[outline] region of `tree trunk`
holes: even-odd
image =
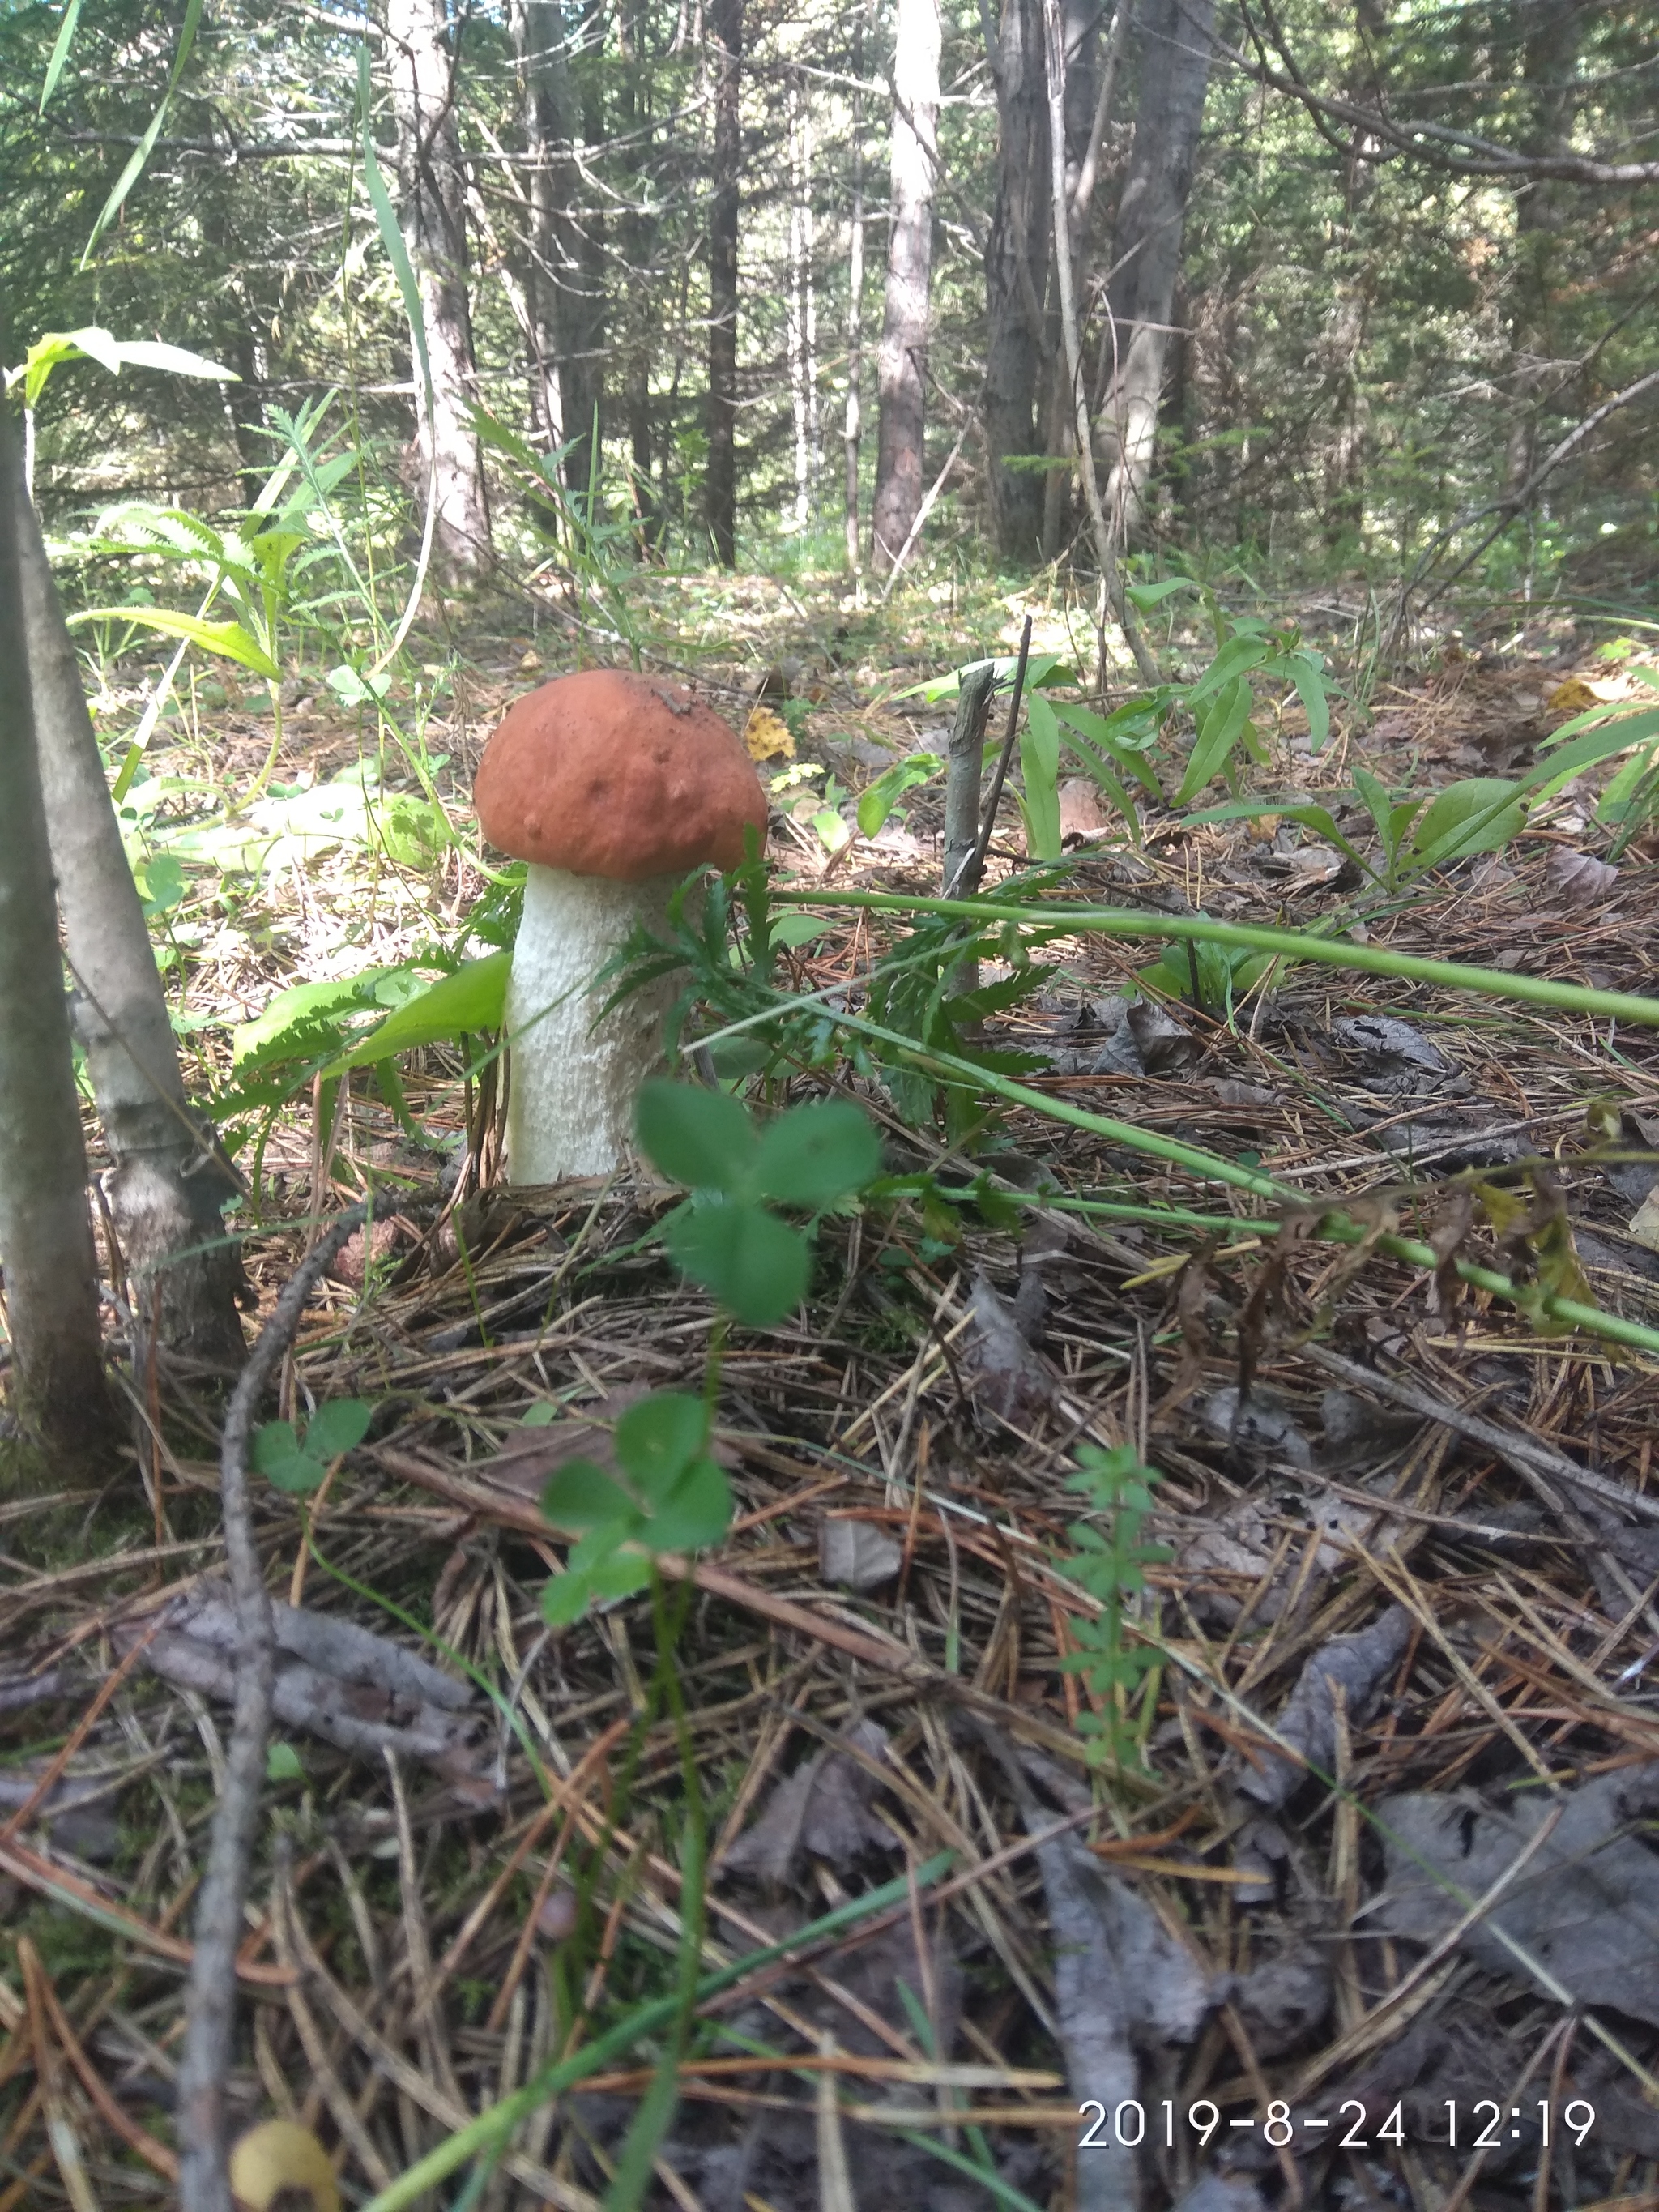
[[[1118,212],[1109,301],[1115,328],[1115,359],[1101,415],[1108,466],[1107,501],[1119,539],[1141,526],[1155,448],[1160,392],[1185,218],[1211,64],[1214,0],[1142,0],[1139,15],[1141,77],[1133,152]]]
[[[852,52],[852,205],[849,241],[847,393],[843,438],[845,473],[844,514],[846,556],[848,571],[856,578],[860,571],[860,479],[861,434],[862,300],[864,280],[864,123],[862,80],[864,60],[864,21],[861,14],[854,26]]]
[[[118,1431],[103,1370],[96,1261],[87,1201],[87,1175],[30,700],[15,521],[20,480],[9,418],[0,412],[0,1266],[3,1270],[14,1413],[49,1459],[52,1480],[100,1479],[108,1474]]]
[[[389,0],[387,27],[403,209],[402,227],[422,305],[432,386],[430,403],[416,364],[417,446],[423,477],[435,501],[434,542],[440,572],[453,579],[473,578],[489,570],[493,556],[480,443],[468,420],[467,407],[478,395],[468,289],[465,181],[455,107],[456,59],[441,0]]]
[[[1011,561],[1030,561],[1038,556],[1043,501],[1042,477],[1036,470],[1008,465],[1019,459],[1035,459],[1042,449],[1036,408],[1045,382],[1043,299],[1050,238],[1048,132],[1041,0],[1005,0],[1000,33],[988,56],[998,100],[997,193],[985,252],[988,323],[984,412],[992,527],[999,553]]]
[[[816,313],[813,277],[815,229],[811,204],[811,127],[810,113],[798,83],[791,83],[787,102],[791,179],[789,216],[789,290],[786,320],[793,420],[795,496],[793,519],[796,533],[804,536],[811,527],[817,503],[817,409]]]
[[[732,568],[736,562],[736,452],[738,232],[741,150],[740,87],[744,0],[706,0],[714,95],[713,195],[708,237],[709,289],[706,502],[706,525],[718,563]]]
[[[532,417],[550,451],[591,429],[593,407],[582,386],[592,349],[585,343],[586,295],[581,275],[580,242],[576,212],[579,179],[571,154],[575,130],[562,9],[556,0],[509,0],[508,18],[519,76],[522,125],[529,161],[527,182],[529,209],[527,296],[533,355],[532,386]],[[567,482],[586,487],[588,471],[574,452],[567,465]]]
[[[932,232],[936,173],[941,31],[938,0],[897,0],[891,160],[891,202],[884,319],[878,360],[878,417],[877,472],[873,503],[872,562],[878,574],[887,574],[903,548],[924,496],[926,368],[930,307]]]
[[[1344,166],[1344,221],[1334,240],[1336,285],[1325,351],[1325,379],[1332,405],[1332,430],[1324,458],[1325,495],[1322,535],[1332,550],[1359,539],[1364,529],[1368,414],[1359,373],[1376,289],[1372,258],[1361,243],[1359,220],[1374,189],[1376,140],[1356,126]],[[1346,94],[1356,106],[1381,112],[1385,97],[1381,57],[1389,31],[1382,0],[1356,0],[1356,60]]]
[[[150,1340],[219,1369],[240,1369],[246,1351],[235,1302],[241,1273],[225,1237],[220,1210],[236,1186],[215,1154],[210,1125],[187,1105],[165,997],[108,790],[76,660],[33,511],[17,483],[14,509],[28,667],[43,800],[70,968],[76,982],[75,1016],[113,1168],[106,1186],[109,1207],[131,1284],[135,1350],[141,1364]]]
[[[1572,187],[1542,179],[1526,185],[1517,195],[1515,251],[1508,313],[1511,426],[1505,454],[1504,491],[1513,492],[1527,481],[1538,460],[1538,404],[1555,376],[1552,307],[1561,234],[1583,198]],[[1522,0],[1515,13],[1524,27],[1522,75],[1529,115],[1525,150],[1540,154],[1570,152],[1576,94],[1573,80],[1578,50],[1588,27],[1588,15],[1580,0]]]
[[[1087,320],[1086,277],[1089,230],[1119,56],[1129,10],[1128,0],[1121,0],[1114,11],[1103,58],[1099,48],[1097,12],[1083,0],[1068,0],[1063,10],[1066,55],[1065,174],[1072,283],[1081,327]],[[1055,297],[1045,336],[1045,349],[1049,359],[1049,400],[1046,453],[1053,459],[1075,453],[1075,410],[1060,331],[1056,273]],[[1043,477],[1042,548],[1044,560],[1054,560],[1062,549],[1066,532],[1072,471],[1051,466]]]

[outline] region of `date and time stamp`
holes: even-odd
[[[1372,2108],[1352,2098],[1330,2112],[1299,2112],[1287,2101],[1277,2100],[1245,2117],[1227,2117],[1213,2101],[1201,2099],[1182,2107],[1168,2099],[1149,2106],[1132,2099],[1111,2106],[1097,2100],[1086,2100],[1079,2107],[1079,2150],[1135,2148],[1152,2142],[1172,2150],[1182,2142],[1203,2148],[1254,2138],[1272,2148],[1305,2154],[1327,2146],[1358,2153],[1403,2148],[1412,2138],[1401,2103]],[[1595,2107],[1582,2097],[1557,2103],[1547,2099],[1509,2106],[1493,2100],[1445,2101],[1425,2140],[1455,2149],[1498,2150],[1529,2138],[1547,2148],[1560,2141],[1582,2148],[1595,2126]]]

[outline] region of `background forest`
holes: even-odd
[[[460,10],[404,0],[381,22],[320,8],[178,14],[120,5],[88,13],[43,103],[59,15],[15,7],[0,25],[6,283],[17,344],[87,325],[191,349],[234,370],[236,385],[61,375],[37,410],[35,479],[47,513],[65,530],[119,495],[214,510],[252,495],[274,457],[266,411],[344,392],[385,522],[415,483],[410,335],[364,176],[369,143],[394,186],[425,307],[441,462],[439,556],[451,569],[534,560],[524,507],[465,420],[468,404],[564,460],[566,482],[585,497],[597,423],[605,513],[632,520],[640,559],[799,568],[872,561],[870,498],[892,500],[872,559],[884,570],[950,454],[956,455],[921,556],[929,571],[1026,570],[1087,534],[1054,264],[1044,8],[834,7],[777,13],[748,0],[662,8],[520,6]],[[1517,494],[1561,434],[1638,378],[1651,356],[1654,58],[1645,10],[1560,0],[1425,9],[1299,8],[1256,18],[1191,0],[1102,9],[1066,0],[1063,161],[1085,397],[1117,512],[1136,546],[1366,579],[1411,568],[1461,513]],[[1598,594],[1650,568],[1650,409],[1615,415],[1514,509],[1479,574],[1502,591]],[[133,149],[159,121],[143,174],[90,253],[86,242]],[[842,527],[853,482],[862,485],[857,537]],[[890,450],[878,484],[878,412]]]

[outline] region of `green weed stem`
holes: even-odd
[[[1285,929],[1218,921],[1202,915],[1188,915],[1069,905],[921,897],[868,891],[774,886],[770,896],[776,902],[813,907],[835,906],[908,915],[934,914],[979,925],[1012,921],[1060,934],[1077,932],[1127,939],[1176,939],[1266,952],[1398,980],[1427,983],[1522,1004],[1659,1027],[1659,999],[1423,957],[1376,946]]]
[[[1231,1185],[1305,1217],[1311,1209],[1308,1195],[1192,1146],[1073,1105],[950,1053],[927,1047],[858,1016],[839,1011],[831,1017],[836,1024],[880,1041],[922,1069],[968,1083],[1036,1113],[1182,1168],[1205,1180]],[[1578,1302],[1546,1293],[1476,1263],[1458,1260],[1453,1263],[1460,1280],[1511,1304],[1534,1309],[1567,1328],[1580,1328],[1659,1357],[1659,1330]],[[1374,1238],[1376,1249],[1431,1273],[1441,1263],[1430,1245],[1389,1231],[1379,1235],[1334,1206],[1320,1214],[1315,1233],[1335,1242],[1356,1244]],[[1229,1217],[1230,1226],[1246,1225],[1239,1218]]]
[[[521,2087],[449,2137],[368,2202],[362,2212],[401,2212],[471,2158],[487,2155],[525,2119],[549,2101],[626,2055],[642,2039],[670,2027],[682,2011],[683,1996],[678,1991],[632,2009],[616,2027],[567,2058],[550,2063]],[[775,1961],[908,1900],[912,1889],[931,1888],[948,1871],[955,1855],[945,1850],[908,1873],[830,1911],[784,1939],[704,1976],[695,1986],[694,2002],[700,2006]]]

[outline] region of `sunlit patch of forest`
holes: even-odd
[[[1659,2204],[1659,1609],[1658,355],[1653,25],[1618,0],[848,0],[848,5],[327,0],[27,0],[0,16],[0,2207],[571,2212],[1649,2212]]]

